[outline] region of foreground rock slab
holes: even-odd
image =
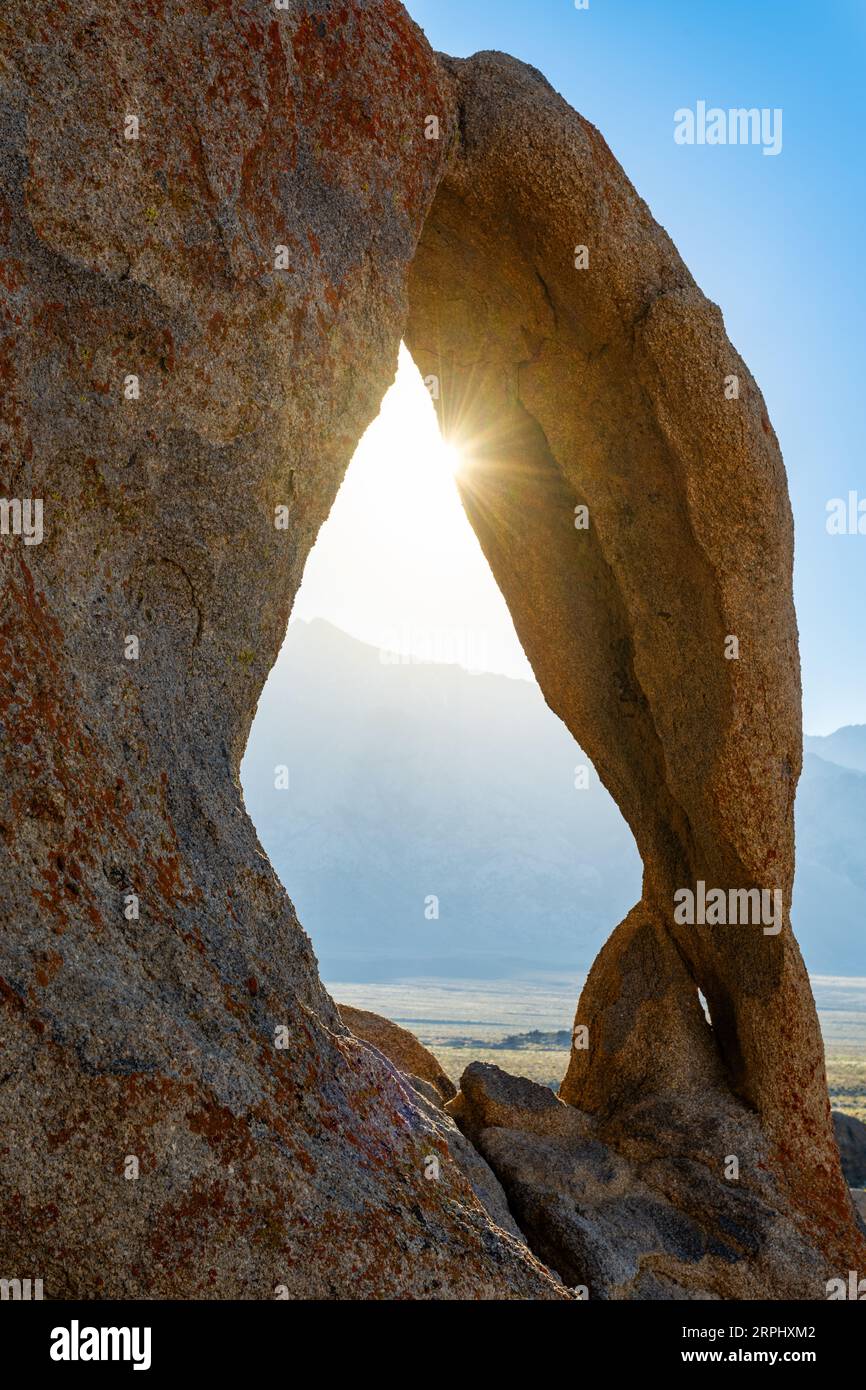
[[[769,1166],[766,1141],[753,1114],[740,1105],[711,1096],[698,1117],[693,1107],[663,1108],[651,1101],[633,1111],[621,1142],[615,1143],[597,1119],[563,1103],[547,1088],[484,1063],[473,1063],[464,1071],[459,1094],[447,1107],[501,1180],[511,1210],[533,1250],[572,1287],[582,1287],[591,1299],[817,1299],[826,1297],[826,1281],[838,1273],[789,1217],[784,1189]],[[740,1155],[741,1178],[726,1179],[716,1157],[722,1152]]]

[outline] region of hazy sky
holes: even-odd
[[[667,229],[701,287],[723,310],[728,331],[760,383],[785,454],[796,524],[796,594],[802,646],[806,730],[820,734],[848,722],[866,722],[866,535],[828,535],[827,502],[854,492],[866,500],[864,354],[866,315],[863,262],[866,0],[725,0],[592,0],[584,12],[570,0],[409,0],[408,8],[435,47],[461,57],[483,48],[499,48],[533,64],[601,131],[659,222]],[[507,612],[460,510],[447,464],[437,446],[432,409],[413,366],[408,362],[379,422],[368,431],[310,561],[295,612],[300,617],[322,616],[375,644],[427,650],[435,657],[513,674],[526,671]],[[675,110],[701,102],[720,107],[782,108],[782,150],[774,157],[753,146],[679,146],[673,139]]]

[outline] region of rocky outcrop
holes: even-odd
[[[548,703],[586,750],[631,827],[644,862],[644,897],[613,933],[592,968],[575,1015],[575,1044],[560,1096],[596,1119],[603,1143],[626,1153],[648,1114],[677,1116],[656,1162],[690,1163],[703,1124],[726,1117],[708,1161],[720,1175],[730,1153],[743,1165],[765,1161],[775,1176],[774,1206],[834,1268],[864,1263],[830,1123],[821,1037],[811,991],[788,915],[793,873],[793,802],[802,754],[796,624],[791,593],[792,524],[782,459],[760,390],[726,335],[719,308],[708,302],[593,127],[565,104],[540,74],[498,53],[443,61],[457,91],[459,136],[428,216],[410,275],[408,344],[424,375],[436,382],[442,427],[463,449],[462,498]],[[718,924],[698,913],[697,898],[712,889],[740,915],[741,925]],[[693,924],[674,918],[685,890],[696,900]],[[761,903],[774,914],[741,924]]]
[[[632,1119],[627,1143],[611,1143],[604,1124],[560,1100],[547,1088],[487,1064],[472,1063],[463,1074],[459,1096],[446,1107],[500,1179],[511,1210],[534,1251],[571,1287],[583,1286],[589,1298],[620,1299],[767,1298],[816,1298],[825,1294],[826,1261],[784,1207],[760,1125],[732,1100],[697,1113],[694,1106],[649,1098]],[[738,1155],[737,1176],[718,1168],[718,1152]]]
[[[339,10],[300,0],[280,12],[263,0],[170,0],[131,8],[113,0],[49,8],[8,0],[0,19],[0,362],[4,519],[0,659],[2,911],[0,1109],[0,1254],[5,1275],[40,1275],[48,1297],[530,1297],[568,1297],[555,1275],[510,1234],[499,1194],[480,1200],[456,1159],[451,1123],[382,1055],[350,1033],[321,984],[310,945],[244,811],[237,772],[258,696],[279,647],[306,558],[356,444],[391,378],[404,325],[423,370],[440,376],[443,419],[473,443],[465,502],[548,700],[590,752],[632,827],[646,866],[645,897],[601,953],[577,1012],[591,1045],[575,1052],[562,1095],[588,1115],[557,1140],[583,1148],[583,1124],[679,1212],[678,1164],[721,1164],[721,1145],[773,1170],[776,1218],[798,1224],[816,1261],[864,1262],[832,1138],[815,1010],[787,919],[780,935],[675,927],[670,893],[700,877],[723,887],[777,886],[789,904],[799,724],[796,636],[790,590],[791,521],[781,460],[760,394],[708,304],[599,137],[534,71],[495,54],[440,63],[395,0],[348,0]],[[478,1141],[523,1210],[533,1205],[491,1123]],[[661,1275],[678,1295],[705,1287],[676,1244]],[[788,1290],[787,1266],[761,1228],[767,1294]],[[596,1173],[581,1188],[602,1231],[609,1217]],[[23,504],[41,505],[44,535],[22,532]],[[627,1272],[607,1280],[612,1293],[647,1289]],[[576,270],[575,243],[588,243],[590,270]],[[739,661],[723,659],[729,634],[739,638]],[[723,395],[729,373],[741,383],[736,403]]]
[[[354,1035],[372,1044],[414,1082],[419,1079],[426,1084],[438,1104],[443,1105],[456,1095],[456,1088],[433,1053],[423,1046],[413,1034],[406,1029],[375,1013],[339,1003],[337,1007],[343,1021]]]
[[[344,1004],[337,1004],[341,1018],[354,1035],[375,1048],[377,1054],[394,1064],[398,1080],[409,1084],[433,1109],[420,1105],[431,1125],[447,1147],[449,1157],[466,1179],[481,1205],[495,1224],[523,1245],[526,1240],[510,1211],[505,1193],[493,1171],[474,1145],[461,1131],[452,1119],[436,1114],[458,1093],[435,1055],[422,1045],[412,1033],[380,1015]],[[425,1160],[425,1176],[430,1181],[438,1181],[441,1174],[440,1154],[432,1148]]]
[[[345,1026],[319,980],[311,947],[244,811],[237,771],[260,690],[281,642],[305,560],[355,447],[393,376],[404,316],[404,278],[447,151],[449,84],[420,33],[395,3],[349,3],[338,12],[302,2],[281,13],[265,2],[180,0],[131,8],[114,0],[43,9],[11,0],[0,15],[2,497],[44,500],[43,543],[4,533],[0,658],[3,739],[0,1117],[0,1262],[4,1275],[40,1275],[47,1297],[270,1298],[278,1288],[295,1297],[563,1297],[557,1279],[489,1217],[447,1149],[442,1118]],[[441,109],[445,139],[424,140],[425,117]],[[426,1177],[430,1154],[439,1158],[439,1180]]]

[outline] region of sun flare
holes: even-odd
[[[455,445],[443,439],[439,451],[442,464],[448,473],[456,477],[460,470],[463,463],[463,457],[459,448]]]
[[[303,582],[295,600],[292,617],[309,620],[319,616],[369,644],[384,649],[427,653],[431,646],[457,654],[442,659],[463,661],[462,652],[472,651],[474,665],[524,679],[533,679],[506,607],[464,511],[460,493],[467,485],[473,442],[454,435],[443,439],[433,398],[407,349],[401,344],[395,381],[384,397],[380,412],[360,441],[332,509],[307,560]]]

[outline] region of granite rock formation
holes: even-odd
[[[695,1106],[680,1097],[652,1098],[630,1114],[628,1134],[613,1134],[604,1122],[564,1102],[549,1089],[486,1064],[472,1063],[463,1074],[459,1095],[446,1107],[498,1177],[511,1212],[531,1247],[570,1287],[583,1286],[591,1299],[714,1299],[811,1298],[822,1296],[830,1274],[824,1254],[782,1204],[760,1125],[746,1123],[740,1106],[729,1097],[696,1117]],[[739,1177],[729,1181],[718,1166],[718,1153],[738,1154]]]
[[[131,7],[114,0],[45,9],[14,0],[0,14],[2,496],[45,502],[42,544],[4,534],[0,660],[3,734],[0,1157],[0,1262],[4,1274],[40,1275],[47,1297],[386,1297],[564,1297],[557,1279],[489,1217],[449,1153],[442,1117],[344,1025],[319,980],[311,947],[243,809],[237,771],[259,693],[280,645],[307,554],[356,445],[393,376],[405,314],[405,275],[449,145],[423,138],[428,111],[450,111],[450,85],[421,34],[396,3],[298,4],[279,14],[264,0],[174,0]],[[430,1153],[440,1158],[439,1181],[424,1176]]]
[[[797,647],[790,591],[790,519],[782,461],[758,391],[708,305],[597,134],[530,69],[496,55],[440,62],[395,0],[296,1],[280,12],[264,0],[167,0],[130,7],[113,0],[49,7],[8,0],[0,17],[0,451],[4,508],[0,642],[2,953],[0,957],[0,1254],[5,1275],[42,1277],[47,1297],[569,1297],[554,1272],[513,1235],[487,1168],[466,1180],[452,1124],[382,1055],[350,1033],[319,981],[312,949],[244,811],[237,771],[259,693],[281,642],[305,561],[359,437],[380,406],[406,325],[419,365],[441,377],[443,410],[476,441],[466,505],[549,701],[592,755],[633,829],[646,864],[646,896],[604,949],[578,1009],[592,1046],[575,1054],[562,1094],[611,1150],[624,1154],[668,1104],[689,1123],[654,1135],[656,1186],[670,1182],[704,1116],[730,1115],[736,1133],[765,1142],[777,1216],[802,1228],[814,1263],[863,1260],[831,1133],[815,1009],[788,922],[780,936],[673,929],[669,894],[698,877],[722,886],[779,885],[787,906],[792,868],[791,808],[799,763]],[[44,535],[22,533],[23,502],[42,503]],[[490,1161],[522,1193],[496,1140]],[[574,269],[574,243],[590,244],[590,271]],[[723,376],[739,375],[740,400],[724,401]],[[739,636],[740,661],[721,658],[728,633]],[[586,501],[591,528],[574,530],[574,508]],[[697,1007],[698,986],[710,1003],[712,1030]],[[675,1294],[703,1291],[679,1272]],[[764,1290],[789,1289],[787,1267]]]
[[[436,378],[442,427],[466,452],[462,498],[546,699],[588,754],[633,831],[644,865],[644,897],[613,932],[594,964],[575,1014],[575,1044],[560,1096],[595,1119],[601,1141],[640,1160],[647,1130],[653,1161],[675,1166],[697,1154],[721,1194],[729,1154],[784,1222],[792,1221],[833,1270],[864,1258],[833,1138],[820,1033],[809,983],[788,916],[794,865],[793,806],[801,759],[800,682],[791,581],[793,532],[783,462],[760,390],[725,334],[721,313],[706,299],[593,127],[565,104],[540,74],[501,54],[443,61],[457,92],[460,130],[411,266],[408,344],[425,377]],[[719,890],[745,916],[765,892],[768,914],[757,923],[689,925],[674,920],[675,894]],[[764,1262],[765,1296],[797,1279],[781,1255],[775,1282]],[[802,1296],[822,1296],[823,1283],[801,1268]],[[718,1145],[704,1149],[695,1135],[714,1132],[724,1115]]]

